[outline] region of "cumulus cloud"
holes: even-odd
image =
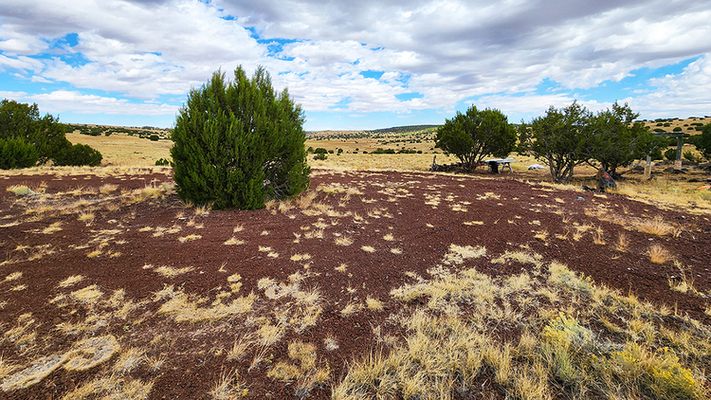
[[[78,112],[111,113],[115,109],[153,115],[160,112],[173,113],[191,87],[201,86],[218,67],[227,73],[240,63],[248,72],[263,64],[271,74],[276,87],[286,87],[307,112],[345,111],[357,115],[380,111],[404,114],[419,110],[453,111],[459,104],[475,99],[483,105],[525,115],[573,101],[576,92],[630,77],[641,68],[658,68],[701,56],[678,75],[648,81],[649,91],[625,99],[642,111],[665,113],[670,97],[681,111],[708,105],[701,92],[708,89],[710,42],[698,39],[711,35],[711,5],[693,0],[553,0],[541,1],[519,0],[366,0],[355,2],[348,0],[263,0],[256,2],[229,0],[120,0],[59,2],[47,0],[4,0],[0,6],[0,73],[17,74],[26,82],[51,86],[36,100]],[[544,81],[557,85],[561,93],[542,95],[535,90]],[[591,107],[609,104],[604,100],[586,99]],[[161,107],[149,102],[160,98]]]
[[[53,113],[71,112],[81,114],[87,114],[102,113],[114,115],[156,115],[176,114],[178,110],[176,106],[165,104],[154,104],[146,102],[142,103],[134,103],[130,102],[126,99],[120,99],[95,95],[88,95],[75,91],[68,91],[60,90],[49,93],[29,95],[22,96],[28,101],[34,102],[42,105],[42,111]]]

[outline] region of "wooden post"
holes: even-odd
[[[646,164],[644,170],[644,179],[647,180],[651,178],[651,154],[649,154],[647,155]]]
[[[677,137],[677,147],[675,163],[674,167],[677,171],[682,169],[682,163],[681,159],[682,153],[683,139],[683,135],[681,135]]]

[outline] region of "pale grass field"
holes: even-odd
[[[131,166],[153,166],[157,160],[163,158],[170,159],[170,149],[172,146],[172,141],[166,140],[152,141],[120,133],[115,133],[109,136],[97,136],[83,135],[78,132],[66,133],[66,138],[74,144],[81,144],[88,145],[101,152],[103,156],[102,165]]]

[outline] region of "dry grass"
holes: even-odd
[[[628,250],[629,244],[629,240],[624,232],[620,232],[618,236],[618,240],[615,244],[615,249],[620,252],[627,252]]]
[[[222,244],[227,245],[241,245],[245,243],[244,240],[239,240],[233,236]]]
[[[405,331],[405,337],[394,342],[392,350],[385,355],[377,349],[349,367],[347,375],[333,390],[333,399],[424,398],[451,399],[456,392],[458,397],[476,396],[481,385],[480,374],[485,368],[495,387],[521,399],[584,398],[593,391],[605,398],[618,398],[618,392],[626,393],[626,398],[645,398],[649,392],[656,398],[705,399],[703,367],[710,337],[704,326],[683,317],[690,328],[679,332],[659,325],[658,319],[665,311],[604,287],[596,287],[589,279],[574,273],[561,263],[551,262],[537,275],[523,274],[501,278],[493,278],[470,269],[455,274],[441,268],[431,270],[432,280],[418,279],[418,283],[394,289],[391,293],[394,298],[405,303],[422,298],[428,299],[426,308],[413,307],[395,319]],[[507,253],[491,261],[497,263],[526,262],[544,265],[540,257],[524,253]],[[507,326],[515,327],[519,332],[514,338],[488,335]],[[612,323],[620,315],[637,316],[627,319],[627,327],[619,327]],[[512,298],[530,315],[525,320],[510,304]],[[609,328],[607,333],[589,328],[596,321]],[[613,337],[621,345],[610,345]]]
[[[346,236],[338,236],[334,241],[335,244],[341,246],[348,246],[352,244],[354,242],[353,241],[350,237]]]
[[[660,245],[656,244],[651,244],[647,249],[646,253],[652,263],[659,264],[664,264],[669,262],[673,260],[671,253],[666,249]]]
[[[210,392],[211,399],[218,400],[235,400],[247,396],[249,391],[247,388],[243,388],[240,381],[240,377],[236,370],[233,374],[222,374],[219,380]]]
[[[377,250],[373,247],[368,245],[363,245],[365,246],[361,246],[361,249],[366,252],[369,253],[373,253]]]

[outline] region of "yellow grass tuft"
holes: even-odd
[[[344,236],[340,236],[335,239],[335,244],[341,246],[348,246],[352,244],[354,242],[353,241],[350,237]]]
[[[381,311],[383,310],[383,306],[381,301],[375,298],[370,297],[366,297],[366,305],[369,310],[377,311]]]
[[[233,236],[222,244],[227,245],[241,245],[245,243],[243,240],[239,240]]]
[[[155,272],[165,277],[171,278],[180,275],[193,271],[195,267],[191,266],[180,268],[175,268],[167,266],[161,266],[154,269]]]
[[[365,245],[361,247],[362,250],[369,253],[373,253],[377,250],[373,247],[368,245]]]
[[[178,240],[182,243],[186,243],[185,242],[197,240],[202,238],[202,235],[192,234],[184,237],[180,237]]]
[[[23,273],[19,271],[10,274],[5,277],[4,281],[7,282],[13,281],[21,278],[23,274]]]
[[[649,246],[646,252],[651,262],[657,264],[663,264],[668,262],[672,260],[673,258],[670,252],[661,246],[657,244],[653,244]]]
[[[77,301],[90,305],[96,304],[103,294],[99,289],[97,285],[91,285],[86,287],[70,293],[70,297]]]
[[[211,399],[218,400],[235,400],[247,396],[248,392],[248,388],[243,388],[239,379],[240,377],[236,370],[235,370],[234,374],[222,374],[219,380],[210,392]]]
[[[290,257],[291,261],[299,262],[302,261],[306,261],[310,259],[311,259],[311,255],[307,254],[296,254]]]

